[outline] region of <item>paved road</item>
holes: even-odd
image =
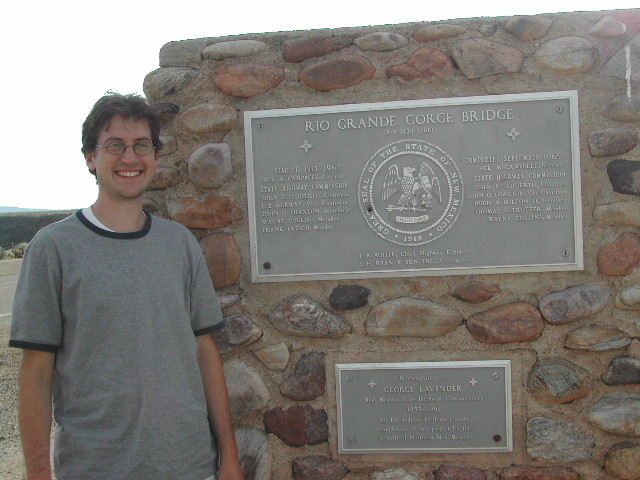
[[[21,260],[2,260],[0,263],[0,326],[4,326],[9,324],[11,317],[11,311],[13,298],[15,291]]]
[[[20,357],[20,353],[15,349],[7,347],[9,326],[11,319],[11,308],[21,262],[21,260],[0,260],[0,267],[0,478],[8,480],[19,480],[23,478],[22,456],[20,452],[17,416],[17,375]]]

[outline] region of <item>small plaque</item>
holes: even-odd
[[[344,105],[245,112],[245,131],[252,279],[257,282],[428,275],[456,275],[474,273],[507,273],[583,269],[577,91]]]
[[[512,452],[511,391],[511,364],[509,360],[485,361],[348,364],[336,364],[338,436],[338,452],[342,454],[417,453],[435,452],[446,453]]]

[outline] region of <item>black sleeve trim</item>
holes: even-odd
[[[9,340],[9,346],[11,347],[32,350],[43,351],[52,353],[56,353],[59,347],[54,345],[41,344],[14,340]]]
[[[195,337],[210,333],[222,329],[225,325],[226,321],[222,321],[215,325],[205,328],[194,331],[194,332]]]

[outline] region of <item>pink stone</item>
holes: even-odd
[[[225,133],[233,129],[239,112],[234,107],[225,104],[205,103],[192,108],[180,116],[180,119],[185,128],[189,131],[196,133],[218,132]]]
[[[551,324],[558,325],[571,323],[594,315],[601,311],[607,303],[610,297],[610,291],[604,286],[596,284],[586,284],[567,288],[561,291],[552,292],[542,297],[539,302],[538,308],[546,321]]]
[[[372,63],[364,57],[356,55],[346,55],[333,58],[310,66],[306,68],[300,73],[299,78],[305,85],[319,91],[328,91],[336,89],[348,88],[361,82],[372,78],[375,74],[376,70]]]
[[[594,26],[589,29],[588,34],[600,38],[613,38],[622,36],[626,31],[626,26],[619,21],[609,16],[603,16]]]
[[[615,128],[610,128],[592,132],[589,136],[589,149],[592,156],[597,157],[605,157],[623,154],[633,149],[638,144],[638,135],[635,129],[626,127],[619,127]]]
[[[308,455],[310,456],[300,457],[293,460],[292,465],[293,476],[294,480],[342,480],[349,472],[345,465],[340,462],[332,460],[327,457],[320,455]]]
[[[287,297],[280,302],[269,312],[268,316],[274,327],[282,332],[290,335],[329,338],[339,338],[351,332],[352,327],[343,317],[328,310],[319,302],[305,295],[298,294]]]
[[[613,242],[604,245],[600,250],[598,256],[598,272],[604,275],[620,276],[630,274],[640,263],[640,236],[629,232],[625,232]]]
[[[167,43],[160,49],[159,56],[159,64],[161,67],[182,66],[189,66],[197,68],[202,62],[201,52],[207,41],[206,39],[196,39],[177,41],[172,41]]]
[[[530,371],[527,386],[532,396],[542,403],[549,404],[562,404],[571,402],[576,399],[587,396],[593,389],[593,380],[586,370],[560,357],[540,358]]]
[[[426,43],[442,39],[458,36],[465,32],[465,27],[453,24],[433,24],[421,28],[415,33],[414,38],[417,42]]]
[[[419,49],[411,55],[405,64],[390,66],[386,70],[387,77],[397,76],[406,81],[412,81],[418,78],[423,78],[430,79],[443,76],[453,71],[454,67],[452,62],[448,55],[439,50],[426,47]]]
[[[170,218],[190,228],[210,229],[210,230],[222,228],[235,221],[243,218],[242,210],[229,197],[220,195],[212,195],[201,201],[191,198],[179,198],[169,202],[168,207]]]
[[[213,233],[201,239],[199,243],[204,253],[208,266],[209,271],[215,288],[218,289],[233,285],[238,282],[241,271],[242,261],[241,252],[232,235],[225,233]]]
[[[424,78],[422,74],[417,70],[411,66],[405,63],[406,64],[393,65],[387,68],[385,71],[387,78],[396,77],[400,78],[407,83],[420,78]]]
[[[606,470],[608,474],[617,479],[632,480],[640,478],[640,443],[628,441],[624,441],[615,444],[610,448],[605,457],[604,464]]]
[[[369,312],[365,326],[367,335],[374,336],[391,336],[422,337],[429,338],[443,336],[455,330],[462,324],[463,318],[462,314],[455,308],[428,300],[418,299],[407,297],[402,297],[380,303]]]
[[[489,344],[518,342],[532,340],[540,336],[544,328],[544,322],[541,314],[534,306],[526,302],[515,302],[496,307],[471,315],[467,321],[467,327],[476,340]]]
[[[198,76],[198,70],[188,67],[162,67],[146,75],[143,84],[143,91],[148,98],[155,102],[166,96],[174,95],[188,86],[193,79]]]
[[[444,464],[435,472],[435,480],[486,480],[486,477],[483,471],[475,467],[462,465]]]
[[[196,185],[202,188],[218,188],[229,180],[232,174],[231,152],[227,143],[208,143],[198,148],[190,157],[188,161],[188,172],[192,182]]]
[[[225,355],[231,351],[254,343],[262,337],[263,331],[258,324],[244,314],[233,314],[224,318],[224,326],[212,333],[221,355]]]
[[[406,46],[409,42],[407,38],[399,34],[388,32],[375,32],[356,38],[355,43],[362,51],[375,51],[379,52],[386,51],[392,51]]]
[[[597,48],[590,41],[585,38],[576,36],[569,36],[565,37],[558,37],[548,41],[536,50],[533,57],[536,64],[543,68],[551,70],[561,74],[569,74],[584,73],[592,70],[597,63],[599,54]]]
[[[203,49],[201,54],[203,59],[222,61],[228,58],[244,57],[258,54],[267,48],[267,44],[261,41],[255,40],[234,40],[230,41],[223,41],[209,45]]]
[[[285,78],[284,68],[273,65],[254,63],[244,63],[224,66],[219,69],[215,77],[215,84],[223,93],[237,97],[248,98],[264,93],[280,84]]]
[[[301,356],[294,368],[294,373],[280,385],[280,390],[283,395],[289,398],[299,401],[306,401],[313,400],[325,393],[326,376],[325,372],[324,357],[322,353],[318,352],[311,352]]]
[[[160,190],[165,189],[178,184],[183,181],[183,177],[177,169],[170,167],[161,166],[158,167],[151,183],[148,188],[150,190]]]
[[[545,16],[538,15],[534,16],[511,17],[505,24],[505,30],[510,33],[523,42],[528,42],[541,39],[547,34],[553,23],[552,19]]]
[[[499,74],[520,72],[524,59],[524,55],[521,51],[514,47],[481,38],[474,38],[460,41],[452,48],[452,56],[462,72],[468,79],[472,79]]]
[[[640,95],[631,94],[631,96],[623,95],[618,95],[605,104],[602,108],[602,114],[608,118],[621,122],[640,122]]]
[[[475,304],[484,302],[490,300],[493,296],[501,291],[497,284],[474,280],[470,280],[458,286],[451,294],[456,299],[469,303]]]
[[[285,47],[283,51],[283,59],[288,62],[293,63],[299,63],[310,58],[320,57],[352,45],[352,39],[345,37],[336,37],[329,35],[317,35],[293,43]]]
[[[267,387],[258,372],[237,358],[231,358],[224,363],[223,367],[230,401],[231,413],[234,423],[252,413],[260,411],[267,406],[271,398]]]
[[[296,405],[285,410],[281,407],[274,408],[264,413],[264,425],[267,432],[275,435],[288,445],[297,447],[305,445],[313,445],[328,441],[328,436],[327,415],[325,410],[320,408],[315,409],[309,405]]]
[[[632,338],[625,332],[617,328],[594,324],[572,330],[567,333],[564,342],[564,347],[569,349],[596,352],[608,351],[627,348],[632,342]]]
[[[640,199],[634,201],[616,202],[614,203],[594,206],[593,217],[596,222],[601,225],[605,225],[621,227],[629,227],[640,228]]]

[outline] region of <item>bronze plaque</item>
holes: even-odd
[[[245,131],[250,228],[252,277],[255,282],[480,273],[501,273],[583,269],[577,91],[330,106],[245,112]]]
[[[485,361],[431,362],[363,364],[336,364],[336,384],[338,431],[338,453],[355,454],[450,452],[512,452],[511,377],[511,364],[509,360]]]

